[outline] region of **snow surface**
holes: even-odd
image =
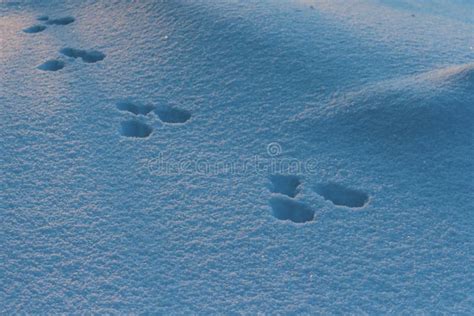
[[[405,313],[474,314],[473,220],[474,94],[474,2],[466,0],[396,0],[195,1],[185,0],[149,1],[18,1],[2,0],[0,10],[0,314],[33,313],[161,313],[166,314],[253,313]],[[306,169],[269,168],[269,162],[295,162]],[[185,163],[184,169],[164,168],[163,164]],[[220,168],[230,163],[235,169]]]

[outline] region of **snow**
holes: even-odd
[[[112,313],[206,314],[211,313],[311,313],[418,313],[472,314],[474,310],[473,289],[473,229],[474,5],[471,1],[374,0],[162,1],[5,1],[0,1],[0,306],[1,314]]]

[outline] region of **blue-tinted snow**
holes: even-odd
[[[0,7],[0,313],[27,313],[247,313],[472,313],[474,309],[472,253],[473,217],[473,32],[473,4],[469,1],[326,1],[70,1],[2,1]],[[297,175],[299,183],[293,198],[272,189],[271,179],[280,172],[162,172],[159,162],[203,162],[207,167],[268,157],[313,163],[311,171]],[[192,117],[181,124],[163,123],[155,111],[138,114],[116,108],[119,100],[161,108],[180,109]],[[108,57],[94,64],[68,57],[60,71],[43,71],[37,67],[46,61],[65,58],[59,51],[65,47],[100,51]],[[28,34],[22,30],[42,22],[36,19],[44,14],[53,19],[72,16],[74,23],[48,26],[42,33]],[[356,192],[363,196],[362,203],[349,203],[343,192]]]

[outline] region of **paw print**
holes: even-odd
[[[49,19],[49,17],[45,15],[44,15],[37,17],[37,20],[45,24],[37,24],[23,29],[24,32],[30,34],[38,33],[43,31],[48,27],[45,25],[67,25],[74,22],[75,18],[71,16],[69,16],[53,19]]]
[[[295,199],[299,193],[299,189],[301,182],[299,177],[292,175],[274,175],[270,177],[271,185],[270,189],[272,196],[270,203],[273,215],[280,220],[290,220],[296,223],[302,223],[314,220],[315,211],[307,205]],[[317,184],[313,191],[321,198],[330,203],[333,206],[354,209],[359,209],[365,207],[369,201],[369,195],[362,191],[349,188],[337,183],[329,182]]]
[[[270,191],[272,192],[272,196],[270,200],[270,204],[273,216],[280,220],[289,220],[296,223],[305,223],[303,222],[313,221],[315,212],[312,208],[296,199],[299,192],[299,186],[301,185],[301,181],[297,176],[291,175],[272,175],[270,178],[271,184]]]
[[[369,201],[369,196],[365,193],[359,190],[348,188],[340,184],[329,182],[330,183],[319,184],[315,187],[314,191],[319,195],[336,206],[339,206],[351,208],[360,208],[365,206]]]
[[[135,102],[127,101],[121,101],[116,103],[116,107],[119,111],[131,113],[135,118],[122,122],[120,131],[121,135],[126,137],[145,138],[149,137],[153,133],[153,128],[146,122],[148,114],[153,111],[164,124],[182,124],[186,122],[191,118],[191,114],[189,111],[165,105],[161,105],[157,107],[150,105],[146,105]]]
[[[64,56],[71,58],[81,58],[83,62],[88,63],[95,63],[104,59],[106,56],[103,52],[96,50],[89,50],[67,47],[60,50],[59,53]],[[68,16],[52,19],[45,15],[37,17],[37,20],[44,24],[37,24],[23,29],[23,32],[30,34],[33,34],[41,32],[47,29],[47,25],[67,25],[72,23],[76,20],[73,16]],[[46,71],[57,71],[65,67],[65,62],[59,58],[48,60],[42,64],[37,67],[39,70]]]

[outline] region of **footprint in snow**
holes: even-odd
[[[106,56],[105,54],[99,51],[95,50],[88,50],[78,49],[67,47],[60,50],[60,53],[68,57],[75,58],[81,58],[84,62],[89,63],[94,63],[103,60]]]
[[[299,224],[313,220],[315,212],[312,208],[296,200],[301,182],[298,176],[290,175],[273,175],[269,177],[271,182],[270,190],[272,194],[270,201],[273,216],[280,220],[289,220]],[[359,190],[348,188],[340,184],[330,182],[318,184],[313,190],[324,199],[336,206],[340,206],[350,208],[361,208],[367,205],[369,201],[369,196],[364,192]]]
[[[89,63],[94,63],[104,59],[106,55],[101,52],[92,50],[91,51],[76,49],[69,48],[65,48],[61,50],[60,49],[60,53],[68,57],[77,58],[81,58],[84,62]],[[38,69],[46,71],[56,71],[62,69],[65,65],[64,61],[56,59],[52,59],[47,61],[38,67]]]
[[[46,24],[51,25],[67,25],[73,23],[75,20],[75,18],[71,16],[67,16],[59,18],[51,19],[48,18],[50,17],[43,16],[45,22],[46,20]]]
[[[37,17],[38,21],[46,23],[48,25],[66,25],[71,23],[75,21],[74,17],[69,16],[50,20],[48,16],[44,15],[42,15]],[[41,24],[37,24],[23,29],[23,32],[31,34],[38,33],[43,31],[48,27],[45,25]]]
[[[89,51],[85,50],[69,48],[60,49],[60,53],[68,57],[75,58],[81,58],[84,62],[89,63],[94,63],[102,60],[106,57],[102,52],[93,50]],[[56,71],[64,68],[65,64],[62,60],[52,59],[47,61],[38,67],[38,69],[48,71]]]
[[[120,134],[125,137],[142,138],[146,138],[150,136],[154,129],[142,120],[144,119],[139,116],[145,116],[152,111],[154,107],[150,105],[143,105],[133,101],[123,100],[116,103],[116,107],[119,111],[126,112],[130,113],[135,116],[133,119],[128,120],[121,123]]]
[[[339,184],[330,182],[331,183],[318,184],[315,188],[315,192],[321,196],[326,200],[337,206],[342,206],[352,208],[359,208],[363,207],[367,204],[369,200],[369,196],[365,193],[359,190],[351,189]]]
[[[296,176],[292,175],[273,175],[270,177],[271,185],[270,189],[272,193],[279,193],[287,196],[293,198],[299,193],[298,188],[301,183],[300,179]]]
[[[34,25],[27,28],[23,29],[23,32],[31,34],[38,33],[44,31],[46,28],[46,26],[42,25]]]
[[[120,101],[116,103],[117,110],[129,112],[135,115],[146,115],[151,112],[154,108],[153,106],[149,105],[144,105],[136,103],[129,101]]]
[[[289,220],[295,223],[303,223],[314,220],[314,210],[309,207],[303,203],[291,198],[284,196],[275,196],[270,199],[270,204],[272,211],[273,216],[280,220]]]
[[[44,22],[49,25],[66,25],[71,23],[75,21],[74,17],[69,16],[50,20],[47,15],[42,15],[37,17],[38,21]],[[43,71],[57,71],[64,68],[65,64],[64,61],[56,59],[51,59],[36,67]],[[83,60],[87,62],[95,62],[104,58],[106,56],[100,52],[92,51],[93,52],[88,52],[83,56]],[[38,33],[44,31],[48,26],[41,24],[37,24],[23,29],[23,32],[31,34]]]
[[[55,59],[51,59],[38,66],[37,68],[43,71],[57,71],[63,68],[64,68],[65,65],[63,61]]]
[[[295,199],[299,191],[299,187],[301,184],[299,177],[292,175],[272,175],[270,178],[271,185],[269,190],[273,193],[270,201],[270,205],[272,209],[272,215],[279,220],[289,220],[295,223],[303,223],[314,220],[315,211],[307,205]]]
[[[122,122],[120,132],[122,136],[128,137],[143,138],[147,138],[153,131],[152,127],[151,127],[145,123],[135,119],[131,120],[130,120]]]
[[[175,124],[184,123],[191,118],[191,114],[189,111],[168,106],[163,106],[155,107],[151,105],[146,105],[127,100],[123,100],[116,103],[116,108],[120,111],[129,113],[135,116],[133,119],[123,122],[122,121],[120,132],[121,136],[130,137],[147,138],[152,134],[153,130],[151,126],[144,122],[145,119],[139,117],[146,116],[153,111],[163,123]]]
[[[45,15],[40,15],[42,16],[38,16],[37,19],[39,21],[45,21],[49,20],[49,16]]]
[[[191,113],[189,111],[165,105],[161,105],[155,109],[155,112],[163,123],[175,124],[184,123],[188,121],[191,117]]]

